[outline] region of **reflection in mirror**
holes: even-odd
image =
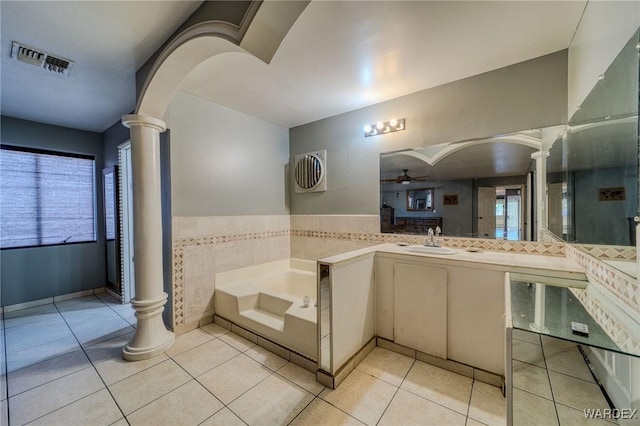
[[[433,196],[434,188],[421,188],[419,189],[405,191],[407,192],[407,211],[433,211]]]
[[[549,230],[566,241],[588,244],[635,246],[635,224],[633,219],[638,213],[638,100],[639,60],[637,47],[640,37],[637,30],[589,94],[578,110],[570,120],[566,137],[558,140],[551,148],[547,164],[547,183],[549,201],[548,216]]]
[[[534,213],[532,176],[535,170],[531,155],[552,142],[564,129],[564,125],[550,128],[529,130],[502,135],[428,146],[381,154],[380,165],[381,232],[394,233],[425,234],[431,228],[440,227],[444,236],[461,237],[477,237],[510,240],[531,240],[534,233]],[[423,204],[426,208],[429,194],[431,199],[431,207],[422,209]]]

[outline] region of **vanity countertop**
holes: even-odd
[[[581,266],[574,261],[563,256],[552,256],[536,254],[501,252],[484,250],[471,252],[461,248],[456,248],[456,253],[444,255],[412,252],[396,244],[386,243],[320,259],[319,262],[326,264],[335,264],[351,260],[371,253],[408,256],[436,259],[445,264],[454,264],[458,262],[463,262],[504,267],[513,272],[528,273],[546,271],[552,272],[552,274],[572,279],[586,280],[586,276]]]

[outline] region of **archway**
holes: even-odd
[[[162,221],[160,175],[160,134],[166,130],[166,124],[161,120],[175,92],[185,77],[198,65],[211,57],[230,52],[238,52],[254,55],[268,64],[284,38],[307,5],[307,1],[289,2],[269,2],[253,1],[248,6],[239,24],[213,19],[209,15],[206,20],[192,24],[169,40],[154,61],[142,86],[134,114],[123,116],[122,123],[130,129],[131,137],[134,189],[134,219],[135,295],[132,305],[136,312],[137,325],[135,334],[123,350],[123,357],[128,360],[146,359],[164,352],[173,345],[176,336],[163,325],[162,314],[168,295],[163,290]]]

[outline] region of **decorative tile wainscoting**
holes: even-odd
[[[425,236],[401,234],[384,234],[379,232],[379,217],[374,215],[275,215],[267,216],[173,217],[173,284],[174,332],[180,334],[195,328],[201,323],[210,322],[213,316],[214,277],[216,273],[291,257],[311,260],[315,260],[383,243],[398,243],[423,244]],[[561,242],[537,242],[441,237],[442,246],[457,248],[474,247],[490,251],[565,256],[565,244]]]
[[[379,231],[379,217],[375,215],[291,215],[291,257],[312,260],[316,260],[326,257],[379,244],[380,240],[376,236]]]
[[[385,243],[396,243],[405,242],[411,244],[422,244],[426,240],[426,235],[394,234],[380,233],[379,217],[375,215],[365,215],[359,216],[353,215],[301,216],[291,215],[291,248],[293,257],[315,260],[374,245]],[[565,248],[565,243],[557,241],[541,242],[496,240],[490,239],[445,237],[438,238],[444,247],[465,248],[473,247],[491,251],[500,251],[514,253],[524,253],[557,256],[564,256]]]
[[[276,216],[230,216],[208,217],[173,217],[173,316],[174,330],[178,335],[197,327],[202,321],[211,322],[213,314],[214,277],[216,273],[268,262],[289,257],[290,251],[289,225],[290,220],[288,215]]]

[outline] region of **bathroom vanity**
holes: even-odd
[[[583,280],[587,279],[579,266],[568,258],[528,254],[480,251],[452,250],[455,254],[433,254],[416,252],[395,244],[382,244],[377,246],[319,260],[320,276],[325,276],[326,280],[320,280],[319,293],[324,292],[328,302],[323,323],[319,317],[323,342],[319,342],[319,380],[323,374],[331,379],[327,385],[334,387],[351,371],[363,356],[360,352],[370,350],[373,340],[414,357],[441,363],[446,367],[500,387],[505,374],[505,303],[504,280],[505,272],[532,273],[570,279]]]

